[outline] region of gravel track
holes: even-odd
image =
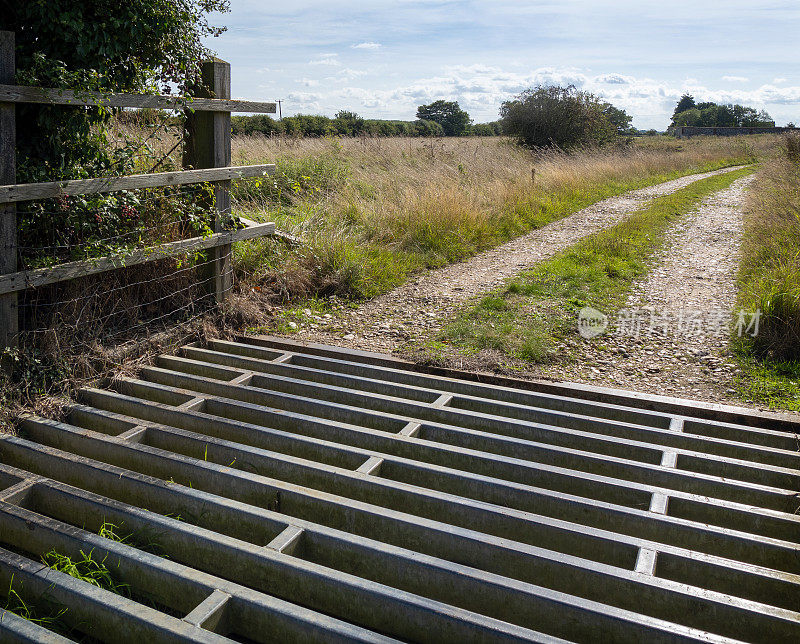
[[[666,233],[665,245],[647,276],[635,284],[627,303],[627,310],[612,318],[607,340],[598,344],[582,341],[577,344],[577,363],[540,369],[538,375],[563,380],[580,381],[660,394],[684,396],[716,402],[741,403],[734,397],[733,380],[738,369],[727,354],[728,324],[738,322],[738,314],[734,310],[736,295],[735,279],[742,236],[743,215],[742,208],[747,187],[753,179],[752,175],[737,180],[729,187],[706,198],[698,209],[677,221]],[[748,314],[744,319],[744,333],[753,318]]]
[[[390,353],[410,341],[434,334],[469,300],[497,288],[506,280],[539,261],[550,257],[588,235],[614,225],[655,198],[672,193],[698,180],[738,169],[737,167],[691,175],[607,199],[493,249],[475,256],[463,262],[427,272],[396,289],[365,303],[357,309],[341,309],[331,318],[309,317],[307,323],[301,324],[296,337],[301,340]]]

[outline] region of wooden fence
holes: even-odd
[[[188,252],[206,250],[209,255],[207,265],[214,298],[220,303],[232,287],[231,243],[275,233],[275,224],[246,222],[242,230],[228,230],[224,227],[231,209],[230,184],[232,179],[259,177],[274,173],[275,165],[231,167],[231,112],[276,113],[276,103],[230,100],[230,64],[217,59],[202,64],[202,96],[182,97],[127,94],[104,94],[13,85],[15,74],[15,40],[13,32],[0,31],[0,347],[16,347],[19,339],[18,293],[24,290],[175,256]],[[180,240],[131,251],[123,256],[111,256],[72,262],[38,270],[18,270],[18,240],[16,203],[68,195],[84,195],[150,188],[207,183],[213,184],[215,211],[212,235]],[[188,108],[184,162],[185,170],[175,172],[16,185],[16,146],[15,103],[30,103],[52,105],[171,109]]]

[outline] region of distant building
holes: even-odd
[[[776,133],[781,133],[795,130],[795,128],[789,127],[775,127],[773,123],[773,126],[755,127],[711,127],[689,126],[677,126],[672,129],[672,133],[677,139],[690,138],[696,136],[735,136],[755,134]]]

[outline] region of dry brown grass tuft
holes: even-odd
[[[239,250],[239,273],[284,298],[334,293],[347,297],[370,297],[396,286],[414,271],[456,261],[541,226],[603,198],[693,172],[749,162],[775,143],[769,136],[735,139],[701,138],[683,141],[665,138],[643,139],[630,144],[565,154],[558,151],[530,152],[503,138],[461,138],[439,139],[397,138],[299,139],[254,136],[234,138],[233,163],[277,162],[278,173],[274,181],[237,189],[237,211],[251,218],[276,221],[280,228],[303,238],[307,248],[297,255],[265,242],[250,243]]]
[[[107,336],[93,327],[99,323],[89,318],[83,322],[84,329],[72,319],[65,317],[54,318],[50,327],[43,333],[25,334],[22,351],[0,355],[0,359],[10,370],[0,369],[0,432],[14,432],[16,422],[22,413],[32,413],[56,419],[61,418],[79,388],[126,376],[135,377],[142,367],[153,364],[158,355],[175,352],[181,346],[190,342],[205,342],[213,338],[232,339],[245,328],[262,325],[271,320],[272,308],[262,295],[252,293],[245,295],[233,293],[222,308],[203,311],[192,317],[176,317],[115,336]],[[178,310],[175,302],[162,305],[169,310]],[[91,282],[88,278],[82,281],[85,287]],[[65,316],[69,309],[61,309]]]
[[[301,161],[333,154],[348,164],[353,182],[369,184],[386,199],[396,200],[423,187],[456,185],[467,188],[473,197],[482,197],[492,204],[511,186],[530,187],[531,170],[536,170],[536,182],[545,190],[555,190],[567,185],[578,186],[603,180],[704,167],[725,160],[740,160],[774,146],[773,137],[721,138],[697,138],[681,141],[665,137],[643,138],[629,145],[585,150],[570,154],[557,151],[531,152],[502,137],[429,139],[421,138],[303,138],[244,136],[233,138],[233,161],[235,165],[276,161]]]

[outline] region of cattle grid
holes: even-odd
[[[83,389],[63,420],[26,417],[17,436],[0,435],[0,594],[12,587],[27,602],[60,606],[61,635],[6,611],[0,615],[0,640],[62,642],[88,635],[95,641],[267,642],[272,641],[478,641],[761,642],[800,641],[800,544],[798,426],[791,418],[573,385],[519,383],[423,369],[390,357],[258,335],[191,345],[105,387]],[[118,594],[50,569],[41,558],[52,550],[74,558],[86,552],[104,563],[127,592]],[[119,541],[98,534],[109,524],[124,538]]]

